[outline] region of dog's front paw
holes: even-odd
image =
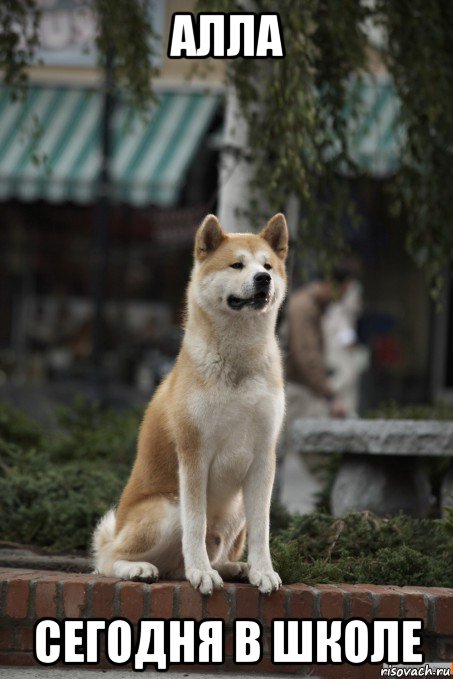
[[[214,589],[219,589],[223,587],[223,580],[217,571],[213,569],[205,570],[194,568],[190,568],[186,570],[186,577],[193,587],[198,590],[203,594],[212,594]]]
[[[279,589],[282,584],[281,578],[276,572],[271,569],[267,570],[258,570],[254,568],[250,568],[249,573],[249,582],[253,585],[257,586],[262,593],[269,594],[273,591]]]

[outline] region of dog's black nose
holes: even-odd
[[[265,288],[269,286],[271,281],[271,277],[269,273],[265,272],[261,272],[256,274],[255,274],[254,278],[255,286],[259,288]]]

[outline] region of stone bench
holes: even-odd
[[[434,501],[428,476],[420,463],[422,458],[447,457],[453,458],[453,422],[398,420],[371,420],[357,419],[339,420],[317,419],[300,419],[295,421],[290,432],[291,442],[295,449],[303,453],[336,454],[344,455],[333,486],[331,496],[331,507],[333,515],[341,515],[353,510],[368,510],[380,515],[394,514],[403,511],[414,516],[427,516],[432,509]],[[453,468],[451,464],[442,484],[441,495],[442,507],[453,506]]]

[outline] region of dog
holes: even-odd
[[[173,369],[157,389],[145,413],[140,429],[135,463],[117,508],[110,510],[100,521],[93,536],[93,549],[96,569],[98,573],[124,579],[154,581],[160,577],[186,579],[204,595],[223,586],[223,579],[246,579],[266,594],[281,587],[281,579],[273,569],[269,547],[269,514],[275,467],[275,450],[284,415],[284,391],[281,358],[276,336],[277,314],[286,293],[285,261],[288,249],[288,232],[285,216],[277,213],[259,234],[225,233],[215,215],[207,215],[196,233],[193,270],[187,292],[185,330],[181,348]],[[240,562],[248,532],[248,563]]]

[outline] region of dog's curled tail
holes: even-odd
[[[95,572],[107,575],[108,568],[107,563],[111,561],[110,556],[111,550],[115,536],[116,524],[115,509],[110,509],[99,521],[95,529],[92,540],[92,554],[95,570]]]

